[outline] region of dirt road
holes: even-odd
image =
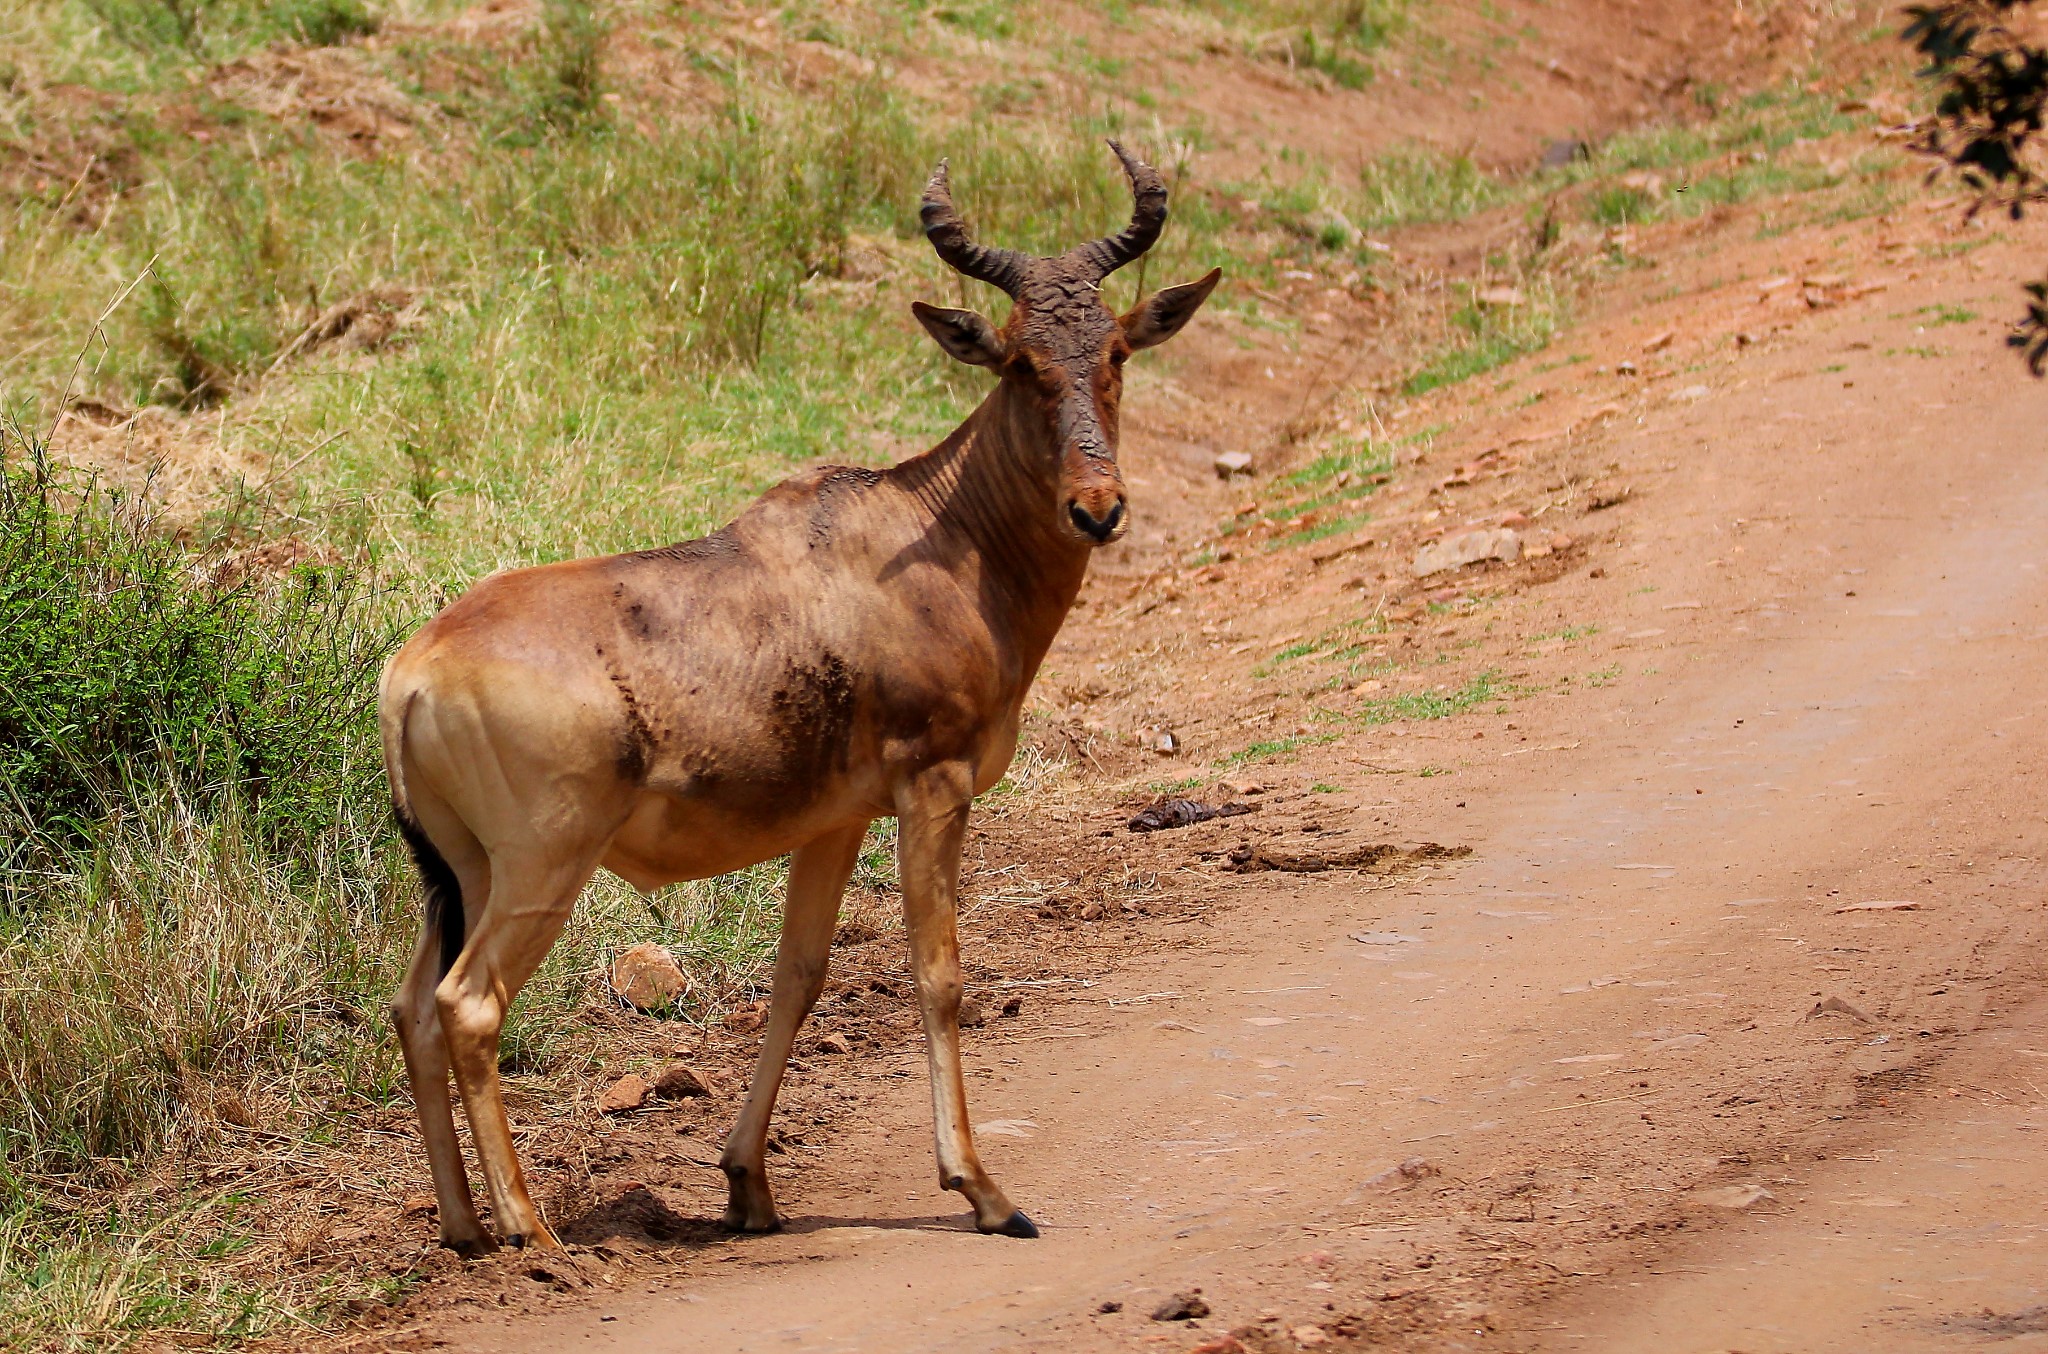
[[[2048,617],[2046,390],[2011,368],[1980,326],[1937,360],[1898,357],[1932,305],[1999,298],[1995,252],[1988,282],[1959,264],[1896,277],[1880,299],[1821,313],[1764,346],[1723,344],[1573,450],[1637,488],[1597,541],[1599,565],[1499,599],[1473,641],[1520,663],[1513,706],[1304,749],[1287,782],[1324,788],[1295,830],[1470,846],[1471,857],[1389,880],[1349,872],[1228,874],[1193,853],[1234,839],[1227,824],[1186,833],[1189,870],[1221,921],[1195,946],[1136,956],[1022,1037],[977,1039],[970,1094],[989,1168],[1045,1230],[1032,1244],[977,1236],[933,1185],[922,1069],[910,1060],[876,1081],[870,1108],[784,1190],[785,1234],[698,1246],[663,1279],[611,1274],[565,1304],[518,1316],[469,1305],[436,1316],[428,1334],[468,1351],[1176,1349],[1346,1347],[1788,1351],[2047,1347],[2048,1003],[2041,991]],[[1731,306],[1705,253],[1678,272],[1702,328]],[[1615,311],[1583,340],[1612,347],[1657,318]],[[1208,1316],[1155,1322],[1161,1300],[1199,1287]],[[1248,606],[1243,593],[1191,599],[1187,627]]]

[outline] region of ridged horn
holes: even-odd
[[[920,216],[924,231],[941,260],[965,276],[997,286],[1014,299],[1023,283],[1028,257],[1017,251],[974,244],[951,199],[947,162],[942,160],[928,181],[921,201]]]
[[[1097,282],[1144,254],[1159,238],[1167,218],[1167,190],[1162,178],[1154,168],[1130,154],[1118,140],[1111,138],[1107,142],[1121,162],[1129,179],[1134,200],[1134,210],[1129,224],[1117,234],[1079,246],[1068,256],[1092,269]]]

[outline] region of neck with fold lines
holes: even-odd
[[[979,571],[982,598],[1032,668],[1050,645],[1082,585],[1092,548],[1059,529],[1059,447],[1035,396],[1014,382],[1004,379],[953,434],[931,450],[899,466],[892,472],[931,518],[931,541],[949,565]]]

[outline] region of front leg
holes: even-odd
[[[936,1151],[942,1188],[960,1191],[973,1205],[979,1231],[1034,1238],[1038,1231],[1027,1216],[1013,1206],[980,1165],[972,1140],[960,1057],[958,1016],[963,994],[956,928],[959,863],[973,787],[973,766],[949,762],[927,770],[908,780],[898,792],[900,876],[921,1014],[927,1040],[934,1113]]]
[[[719,1162],[729,1184],[729,1203],[722,1223],[729,1231],[772,1232],[780,1227],[766,1173],[765,1151],[769,1122],[797,1032],[819,998],[826,978],[829,952],[844,889],[857,861],[867,826],[865,821],[827,833],[796,850],[792,857],[768,1021],[747,1098]]]

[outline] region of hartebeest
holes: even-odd
[[[923,228],[941,259],[964,275],[1002,288],[1014,305],[1000,330],[975,312],[914,304],[913,313],[946,352],[1001,379],[965,423],[931,450],[886,470],[822,466],[782,482],[721,531],[677,546],[498,573],[428,622],[389,662],[380,687],[381,734],[397,817],[426,885],[425,927],[393,1008],[435,1184],[443,1244],[468,1254],[491,1249],[464,1172],[446,1086],[453,1067],[500,1235],[509,1245],[554,1244],[523,1182],[499,1088],[498,1045],[507,1008],[557,937],[581,889],[600,865],[642,889],[719,874],[792,852],[770,1011],[751,1089],[720,1161],[730,1186],[725,1226],[755,1232],[778,1225],[763,1158],[769,1120],[794,1037],[821,992],[842,892],[872,819],[898,818],[901,886],[929,1059],[940,1182],[970,1199],[980,1231],[1028,1238],[1037,1230],[985,1173],[972,1143],[959,1056],[956,885],[970,799],[999,780],[1015,752],[1022,701],[1083,580],[1091,551],[1124,535],[1130,515],[1116,457],[1124,359],[1179,332],[1215,287],[1221,272],[1153,294],[1119,317],[1102,302],[1101,281],[1153,245],[1167,217],[1162,177],[1113,141],[1135,198],[1132,220],[1121,232],[1048,259],[972,243],[953,204],[943,162],[922,195]]]

